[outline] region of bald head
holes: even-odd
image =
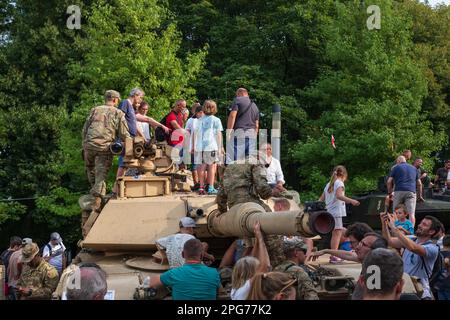
[[[406,158],[402,155],[400,156],[398,156],[396,160],[397,165],[398,164],[407,162],[406,161]]]

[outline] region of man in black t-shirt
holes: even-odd
[[[233,152],[231,155],[231,150],[227,150],[227,163],[237,159],[242,160],[250,154],[256,154],[256,147],[257,135],[259,128],[259,110],[257,106],[250,98],[248,92],[245,88],[239,88],[236,92],[236,97],[231,105],[230,112],[227,123],[227,141],[231,141],[233,138]],[[243,153],[244,147],[245,149],[244,155]]]

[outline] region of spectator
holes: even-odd
[[[42,257],[51,265],[56,268],[60,276],[62,272],[66,267],[67,260],[65,253],[66,249],[58,232],[53,232],[50,236],[50,242],[45,245],[42,252]]]
[[[337,249],[347,251],[352,251],[352,247],[350,239],[346,236],[346,233],[347,229],[345,228],[343,228],[343,233],[341,236],[341,238],[339,244],[339,248]]]
[[[440,223],[439,231],[437,233],[434,238],[435,241],[436,239],[436,244],[439,246],[440,250],[443,250],[443,240],[446,234],[445,232],[445,228],[443,224],[444,223]]]
[[[94,264],[88,264],[84,265],[80,265],[79,269],[80,283],[79,281],[80,287],[78,288],[74,287],[67,287],[66,294],[67,300],[104,300],[105,295],[107,292],[107,288],[106,273],[98,265]]]
[[[220,263],[219,268],[220,269],[227,267],[233,267],[236,263],[238,260],[251,254],[253,247],[245,247],[245,241],[242,239],[237,239],[230,245],[224,254],[222,258]]]
[[[300,197],[297,191],[291,190],[286,190],[283,185],[285,184],[283,172],[281,166],[280,161],[272,156],[272,147],[270,143],[266,143],[261,146],[261,151],[266,154],[267,158],[266,161],[269,165],[267,168],[267,180],[269,184],[272,188],[277,188],[280,192],[280,197],[285,197],[285,198],[294,200],[298,204],[300,205]]]
[[[378,248],[370,252],[364,260],[362,267],[362,271],[359,280],[359,285],[364,287],[363,300],[399,300],[404,283],[402,276],[403,276],[403,262],[398,254],[388,249]],[[376,286],[377,283],[372,283],[374,275],[373,266],[379,267],[379,286]]]
[[[295,300],[296,296],[295,284],[298,280],[285,273],[279,272],[270,272],[268,273],[261,273],[257,274],[252,278],[250,288],[250,293],[247,300]]]
[[[231,106],[227,122],[227,141],[231,141],[233,138],[233,157],[231,154],[227,154],[227,163],[238,160],[243,160],[248,156],[254,152],[256,152],[256,143],[259,126],[259,110],[257,106],[250,98],[247,89],[243,88],[239,88],[236,92],[236,97]],[[241,143],[242,138],[238,139],[242,134],[244,137],[244,144]]]
[[[168,114],[166,118],[165,125],[169,128],[171,135],[168,137],[167,142],[170,146],[178,145],[183,143],[183,139],[184,129],[183,130],[184,119],[183,110],[186,109],[186,101],[183,99],[178,99],[172,107],[172,111]],[[176,129],[179,131],[175,133]]]
[[[186,131],[190,134],[189,150],[191,154],[191,170],[194,182],[194,186],[191,191],[196,191],[199,189],[200,185],[198,177],[197,170],[198,164],[195,162],[194,155],[193,145],[194,133],[197,127],[198,120],[204,115],[202,107],[199,103],[193,103],[192,110],[193,116],[187,120],[185,127]]]
[[[203,105],[203,111],[205,115],[199,119],[194,134],[194,139],[193,143],[194,147],[194,160],[198,165],[197,170],[200,186],[198,190],[199,194],[217,194],[218,192],[214,187],[217,163],[221,157],[222,149],[222,134],[223,128],[220,119],[214,116],[217,112],[217,106],[215,102],[211,100],[206,100]],[[205,169],[207,169],[208,188],[205,190],[204,186],[205,178]]]
[[[403,157],[405,158],[406,162],[410,160],[412,158],[412,154],[411,150],[407,149],[405,149],[402,154]]]
[[[435,186],[435,187],[440,189],[445,188],[448,174],[449,171],[450,173],[450,159],[445,161],[444,167],[438,169],[434,180]]]
[[[270,261],[261,231],[259,222],[257,222],[254,227],[255,239],[255,244],[252,250],[252,256],[249,256],[239,259],[234,267],[232,275],[232,281],[231,300],[245,300],[249,294],[250,288],[250,280],[256,273],[267,272],[270,267]]]
[[[334,217],[335,223],[335,227],[332,233],[331,243],[330,246],[332,250],[338,250],[339,244],[342,234],[343,226],[342,217],[346,216],[346,210],[345,203],[349,203],[356,207],[360,204],[357,200],[351,199],[345,196],[345,188],[344,183],[348,177],[346,168],[343,166],[338,166],[333,169],[333,173],[328,184],[326,185],[322,194],[320,197],[319,201],[325,201],[327,211]],[[337,263],[341,261],[341,259],[332,255],[330,258],[330,263]]]
[[[410,275],[418,277],[421,281],[424,291],[421,299],[432,299],[432,294],[430,288],[429,281],[433,268],[435,262],[438,256],[439,248],[432,240],[440,228],[440,224],[439,220],[431,216],[425,216],[418,226],[416,232],[417,239],[413,240],[404,235],[395,225],[395,218],[383,212],[380,216],[383,230],[383,234],[390,246],[399,249],[404,248],[403,257],[404,267],[404,271]],[[389,233],[392,232],[393,236]]]
[[[370,232],[365,234],[364,238],[360,241],[356,247],[354,252],[351,252],[343,250],[338,250],[326,249],[319,251],[313,253],[311,259],[316,260],[320,256],[324,254],[328,254],[333,255],[340,258],[340,259],[362,263],[364,259],[371,250],[378,248],[387,248],[387,241],[383,237],[378,234],[374,232]]]
[[[423,187],[422,189],[425,188],[429,188],[431,185],[431,180],[428,175],[426,171],[422,169],[423,162],[422,158],[416,158],[413,163],[413,166],[416,168]]]
[[[183,247],[186,241],[193,239],[195,239],[194,232],[194,228],[196,228],[195,220],[189,217],[182,217],[179,222],[180,232],[176,234],[161,238],[156,241],[156,245],[159,251],[163,257],[163,261],[167,260],[171,269],[181,266],[185,263],[184,259],[182,256]],[[214,257],[208,254],[204,251],[202,256],[206,256],[209,260],[214,260]],[[202,245],[206,248],[206,243]]]
[[[149,106],[147,102],[144,101],[143,100],[137,109],[136,117],[137,119],[137,124],[140,128],[147,142],[148,141],[149,141],[151,137],[150,134],[150,129],[149,125],[151,124],[151,120],[156,121],[151,118],[146,116],[149,109]],[[159,125],[163,126],[162,124]]]
[[[373,233],[373,229],[368,225],[365,223],[357,222],[347,227],[349,228],[345,231],[345,235],[349,240],[353,250],[355,250],[357,247],[359,243],[364,237],[365,235],[369,233]]]
[[[419,191],[419,201],[424,201],[422,194],[422,185],[416,168],[406,162],[405,156],[399,156],[397,160],[399,164],[393,167],[387,182],[388,192],[389,196],[393,196],[393,206],[394,208],[401,203],[405,204],[413,226],[415,225],[416,190],[416,184]],[[393,191],[393,184],[395,184],[395,188]]]
[[[450,300],[450,235],[446,235],[443,240],[443,248],[442,252],[441,252],[444,258],[444,272],[442,281],[438,284],[438,288],[437,292],[438,300]]]
[[[3,251],[0,256],[0,263],[4,265],[5,266],[4,271],[5,269],[5,276],[4,281],[5,279],[4,288],[5,296],[9,296],[9,291],[8,278],[9,280],[8,271],[8,267],[11,255],[20,248],[22,241],[21,237],[16,236],[12,236],[10,240],[9,248]]]
[[[447,173],[447,177],[446,184],[447,189],[450,189],[450,169]]]
[[[17,288],[16,292],[19,300],[49,300],[57,286],[58,282],[58,273],[56,269],[45,261],[39,254],[39,249],[36,243],[32,243],[24,246],[22,250],[21,262],[25,264],[19,280],[17,284]]]
[[[395,209],[395,225],[403,234],[408,235],[413,235],[414,233],[414,228],[410,220],[407,219],[408,215],[406,211],[406,206],[402,204],[399,204]]]
[[[219,274],[216,269],[208,267],[202,264],[203,244],[197,239],[189,239],[184,245],[182,254],[185,261],[184,265],[170,270],[160,275],[152,276],[150,282],[150,287],[157,288],[163,286],[172,288],[172,296],[173,300],[216,300],[218,291],[221,286]]]
[[[286,258],[287,259],[273,270],[289,274],[297,279],[297,291],[296,298],[299,300],[319,300],[318,295],[313,283],[306,270],[304,265],[306,258],[308,247],[301,239],[293,239],[289,241],[285,241],[283,249]]]
[[[27,238],[22,239],[20,248],[12,253],[10,257],[8,266],[7,270],[8,278],[7,284],[8,283],[9,300],[17,300],[16,289],[17,283],[20,277],[22,270],[22,264],[21,260],[23,247],[27,244],[31,244],[33,239]]]

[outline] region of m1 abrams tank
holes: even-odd
[[[196,237],[209,244],[209,251],[218,259],[237,237],[252,237],[255,222],[260,221],[262,231],[268,234],[312,236],[328,234],[334,228],[334,221],[330,214],[325,211],[304,212],[294,201],[290,200],[291,211],[267,213],[260,205],[253,203],[240,204],[230,208],[228,212],[220,214],[215,203],[215,196],[200,196],[191,191],[187,171],[176,171],[176,167],[172,161],[174,150],[164,142],[145,143],[136,138],[124,142],[125,148],[124,164],[127,168],[125,176],[118,179],[119,190],[117,199],[111,199],[102,205],[101,213],[92,212],[83,227],[84,239],[80,244],[82,249],[74,260],[75,263],[86,262],[95,262],[107,273],[108,289],[113,291],[116,299],[151,298],[147,291],[139,291],[144,279],[168,269],[168,265],[156,263],[152,255],[156,250],[156,240],[179,231],[179,219],[188,215],[197,221]],[[85,216],[90,209],[89,197],[84,196],[79,200]],[[273,200],[268,200],[267,204],[273,208]]]
[[[379,213],[386,211],[385,203],[385,199],[387,195],[387,190],[384,181],[386,180],[383,176],[379,182],[378,189],[355,197],[360,202],[360,206],[356,207],[350,206],[347,209],[347,216],[343,223],[350,224],[356,222],[365,222],[373,228],[377,230],[381,229]],[[426,215],[430,215],[434,216],[442,222],[447,229],[450,228],[450,190],[437,190],[430,188],[425,188],[423,193],[425,201],[423,202],[417,202],[416,207],[415,215],[417,223]]]

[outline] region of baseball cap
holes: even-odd
[[[308,248],[305,242],[297,238],[293,238],[295,239],[291,239],[284,241],[283,248],[283,250],[285,253],[295,249],[304,251],[306,254],[306,252]]]
[[[195,228],[196,227],[196,223],[195,220],[189,217],[184,217],[180,219],[180,227],[190,228],[189,227]]]
[[[55,240],[59,241],[58,240],[60,241],[61,239],[60,235],[58,234],[60,233],[54,232],[50,235],[50,240]]]
[[[111,100],[115,98],[121,99],[120,94],[120,93],[114,90],[107,90],[105,93],[105,100]]]
[[[30,262],[39,252],[39,248],[36,243],[28,243],[30,244],[26,244],[22,250],[21,262],[26,263]]]
[[[30,243],[32,243],[32,239],[30,238],[23,238],[22,241],[22,245],[32,244]]]

